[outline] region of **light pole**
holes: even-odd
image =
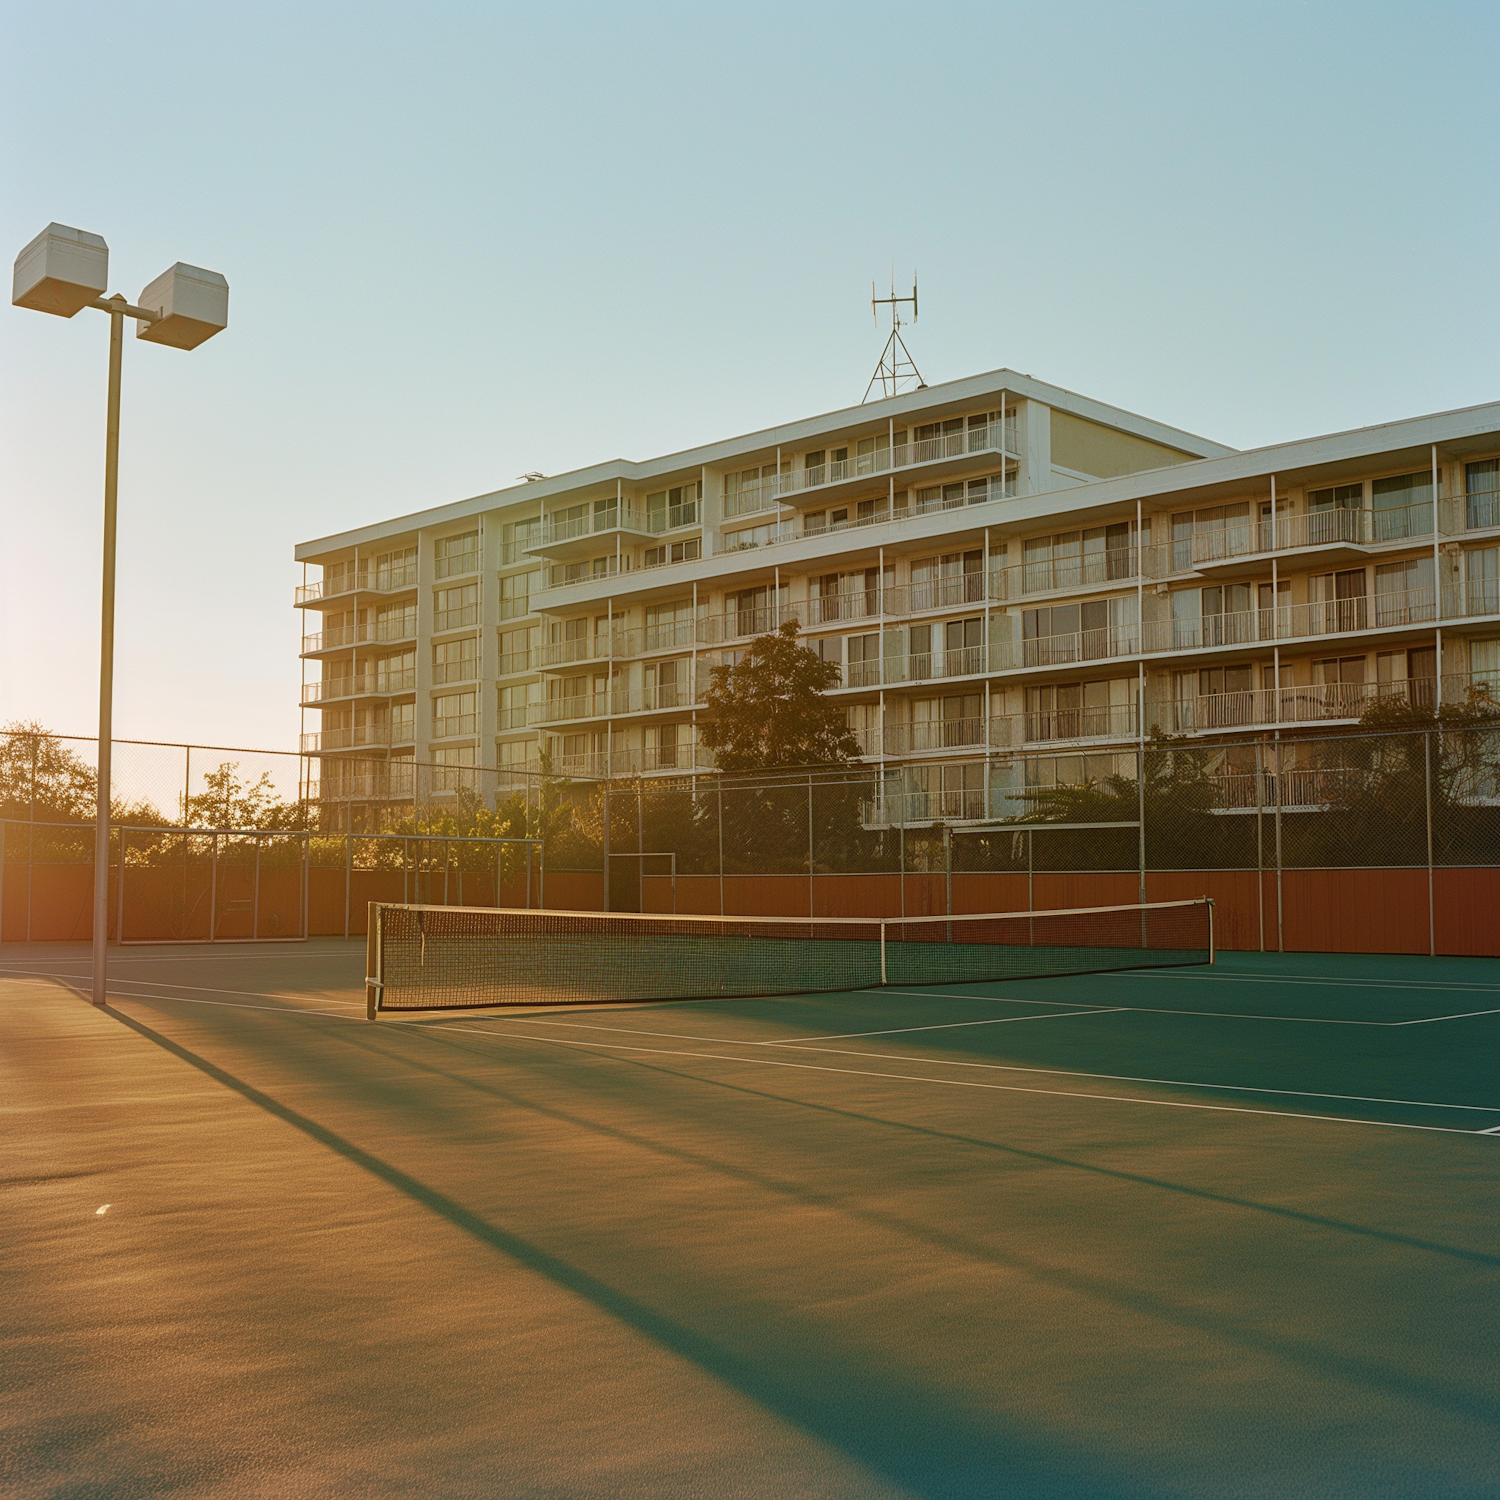
[[[105,464],[96,824],[92,932],[92,1000],[98,1007],[106,1004],[116,533],[120,396],[124,319],[137,320],[137,338],[190,350],[227,326],[228,284],[222,275],[178,262],[141,292],[138,306],[118,294],[107,298],[108,246],[100,236],[53,223],[24,248],[14,264],[12,305],[70,318],[87,306],[111,316]]]

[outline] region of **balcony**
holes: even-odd
[[[531,705],[530,722],[547,724],[579,720],[587,720],[641,713],[684,710],[692,707],[695,701],[690,686],[686,683],[661,685],[651,688],[614,688],[599,692],[586,692],[562,695]],[[702,702],[707,686],[706,676],[696,700]]]
[[[1276,609],[1239,612],[1185,619],[1146,622],[1144,647],[1148,653],[1183,651],[1354,633],[1438,621],[1436,589],[1420,588],[1280,607]],[[1500,613],[1500,581],[1482,580],[1464,587],[1446,586],[1443,590],[1443,620]]]
[[[1011,447],[1006,447],[1001,423],[996,422],[919,441],[910,441],[843,460],[766,477],[757,484],[724,495],[724,517],[728,518],[754,514],[774,509],[783,497],[814,491],[827,491],[881,474],[957,460],[987,453],[1005,453],[1015,458],[1013,428]]]
[[[322,779],[308,783],[307,800],[325,803],[346,802],[411,800],[414,790],[414,767],[400,762],[382,762],[375,768],[334,777],[325,775]]]
[[[302,655],[310,655],[329,650],[346,648],[357,644],[391,642],[416,638],[416,621],[414,615],[407,618],[333,627],[302,637]]]
[[[435,663],[432,668],[431,684],[436,686],[477,681],[477,663],[473,658],[455,662]]]
[[[864,826],[871,829],[932,824],[943,822],[977,822],[990,820],[990,800],[985,789],[972,787],[924,791],[886,793],[862,804],[861,816]]]
[[[1162,706],[1158,713],[1168,728],[1177,733],[1202,733],[1249,727],[1301,726],[1331,721],[1358,721],[1370,706],[1379,702],[1400,702],[1420,712],[1433,713],[1437,703],[1437,681],[1433,677],[1394,682],[1312,684],[1199,696]],[[1444,706],[1496,703],[1496,688],[1487,681],[1458,674],[1443,676],[1441,700]]]
[[[347,571],[328,576],[324,580],[296,587],[294,598],[296,608],[314,606],[331,599],[357,593],[388,594],[413,589],[417,586],[417,567],[415,561],[392,568]]]
[[[301,752],[308,754],[319,754],[331,751],[365,747],[382,747],[413,742],[413,732],[410,723],[380,723],[330,729],[301,734]]]
[[[611,503],[601,506],[590,506],[583,515],[572,516],[565,514],[546,517],[534,531],[530,539],[523,544],[526,552],[532,554],[574,555],[587,550],[589,539],[609,532],[622,531],[645,535],[665,529],[665,524],[653,528],[646,512],[628,505]]]
[[[434,717],[433,724],[433,739],[472,736],[477,733],[477,716],[474,712],[450,716]]]
[[[713,769],[714,753],[700,746],[682,744],[675,747],[637,747],[557,756],[556,763],[561,775],[591,779],[655,773],[686,774],[696,770]]]
[[[1196,532],[1191,538],[1177,538],[1157,546],[1171,572],[1199,570],[1217,571],[1230,564],[1276,552],[1316,549],[1335,555],[1362,556],[1369,548],[1392,542],[1430,538],[1433,534],[1433,506],[1429,503],[1379,510],[1333,509],[1276,517],[1253,518],[1248,516],[1215,529]]]
[[[313,706],[333,701],[364,697],[382,697],[414,692],[416,685],[415,669],[408,668],[394,671],[356,674],[303,684],[301,701],[304,705]]]

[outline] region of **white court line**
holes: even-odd
[[[889,1061],[903,1060],[935,1065],[1046,1076],[1134,1082],[1195,1089],[1252,1092],[1289,1097],[1335,1099],[1350,1102],[1379,1102],[1417,1107],[1500,1114],[1500,1106],[1471,1106],[1451,1103],[1390,1098],[1382,1096],[1353,1096],[1321,1091],[1286,1089],[1128,1075],[1116,1075],[1080,1070],[997,1063],[806,1046],[806,1050]],[[636,1036],[691,1040],[748,1047],[777,1046],[800,1048],[812,1042],[847,1038],[839,1037],[800,1037],[760,1041],[719,1036],[650,1031],[643,1028],[606,1026],[533,1016],[512,1018],[508,1025],[525,1021]],[[999,1018],[1000,1025],[1014,1020],[1045,1019],[1049,1017]],[[908,1031],[950,1029],[941,1025],[925,1028],[904,1028]],[[468,1030],[463,1024],[451,1024],[443,1030]],[[850,1038],[866,1035],[894,1034],[887,1032],[849,1034]],[[965,1025],[997,1024],[993,1022],[961,1023]],[[1097,1014],[1092,1011],[1073,1014]]]
[[[124,983],[135,985],[158,983],[167,988],[192,990],[199,993],[250,996],[262,998],[274,998],[272,994],[264,992],[233,990],[197,985],[179,985],[160,980],[138,981],[127,979],[111,979],[110,984]],[[330,1000],[331,997],[293,992],[281,992],[286,998],[325,1001],[337,1005],[362,1006],[363,1002]],[[58,973],[54,971],[22,970],[17,969],[10,972],[24,976],[37,977],[52,977],[67,980],[84,977]]]
[[[877,1059],[902,1060],[948,1066],[1055,1076],[1138,1082],[1195,1089],[1252,1092],[1281,1096],[1344,1100],[1348,1102],[1378,1102],[1419,1107],[1495,1114],[1500,1113],[1500,1106],[1478,1106],[1389,1098],[1381,1096],[1357,1096],[1317,1091],[1248,1086],[1124,1075],[1114,1075],[1074,1070],[966,1061],[954,1061],[929,1057],[812,1047],[805,1050]],[[794,1042],[780,1045],[801,1046]]]
[[[768,1059],[764,1054],[748,1057],[552,1038],[534,1033],[512,1033],[471,1026],[456,1026],[445,1029],[491,1036],[506,1037],[587,1051],[620,1051],[652,1055],[723,1061],[761,1067],[773,1067],[883,1079],[891,1081],[927,1083],[941,1086],[1082,1099],[1132,1105],[1309,1120],[1320,1123],[1340,1123],[1369,1128],[1476,1135],[1472,1129],[1333,1116],[1306,1112],[1279,1111],[1241,1106],[1201,1104],[1189,1101],[1161,1101],[1128,1096],[1096,1094],[1073,1090],[1052,1090],[971,1080],[930,1078],[920,1075],[897,1074]]]
[[[1427,1017],[1387,1024],[1398,1026],[1405,1026],[1438,1022],[1490,1015],[1500,1014],[1500,1008],[1435,1017]]]
[[[1464,992],[1500,991],[1500,985],[1477,981],[1471,982],[1432,984],[1413,981],[1378,979],[1329,978],[1311,976],[1266,976],[1236,972],[1216,974],[1198,973],[1189,974],[1176,969],[1147,970],[1132,969],[1112,971],[1117,977],[1160,978],[1267,984],[1311,984],[1336,987],[1383,988],[1422,990],[1448,990]]]
[[[1065,1018],[1069,1016],[1093,1015],[1127,1009],[1124,1007],[1092,1007],[1085,1009],[1019,1017],[1010,1016],[955,1023],[937,1023],[919,1026],[801,1038],[765,1040],[746,1044],[760,1046],[794,1045],[809,1042],[857,1038],[1004,1024],[1047,1019]]]
[[[109,966],[125,963],[241,962],[253,959],[295,958],[298,962],[313,958],[340,958],[353,962],[352,950],[299,949],[290,951],[290,942],[277,942],[273,949],[257,945],[255,950],[232,953],[220,952],[149,954],[110,954]],[[91,965],[91,957],[87,955],[54,957],[51,961],[69,964]],[[12,965],[0,961],[0,971],[12,969]],[[350,939],[351,944],[363,939]]]
[[[1372,1027],[1387,1027],[1405,1023],[1334,1018],[1308,1017],[1141,1006],[1118,1006],[1108,1008],[1112,1011],[1176,1015],[1183,1015],[1290,1022],[1301,1024],[1323,1024]],[[952,995],[939,992],[887,988],[878,990],[860,991],[855,993],[908,995],[935,998],[989,999],[993,997],[974,995]],[[1007,998],[1006,1003],[1019,1004],[1032,1002]]]
[[[1268,1110],[1236,1106],[1199,1104],[1183,1101],[1146,1100],[1130,1096],[1096,1094],[1073,1090],[1050,1090],[964,1080],[942,1079],[800,1063],[770,1062],[764,1056],[752,1057],[631,1046],[627,1044],[562,1040],[537,1033],[512,1033],[476,1026],[451,1024],[432,1034],[420,1028],[410,1028],[416,1035],[441,1034],[453,1031],[542,1042],[587,1051],[620,1051],[669,1056],[719,1060],[877,1078],[1040,1095],[1204,1111],[1262,1115],[1381,1128],[1407,1129],[1441,1133],[1479,1134],[1500,1137],[1500,1126],[1481,1130],[1360,1119],[1302,1112]],[[908,1059],[903,1056],[808,1047],[812,1050],[840,1055],[920,1061],[932,1065],[980,1067],[996,1070],[1118,1081],[1137,1081],[1172,1086],[1275,1094],[1285,1096],[1339,1099],[1349,1102],[1385,1102],[1423,1107],[1495,1112],[1491,1107],[1458,1105],[1357,1096],[1156,1079],[993,1064],[946,1063],[930,1058]],[[327,1015],[338,1019],[359,1020],[341,1011],[324,1011],[282,1006],[257,1006],[221,1000],[196,1000],[191,997],[156,995],[119,995],[115,999],[153,999],[314,1016]],[[588,1028],[617,1030],[636,1035],[659,1035],[630,1028]],[[730,1041],[728,1045],[757,1046]],[[584,1024],[557,1022],[564,1025]]]

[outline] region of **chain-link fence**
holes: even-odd
[[[1388,899],[1423,905],[1430,941],[1440,922],[1437,872],[1500,869],[1500,722],[1429,723],[1391,729],[1218,741],[1175,739],[1048,755],[1000,755],[778,773],[576,781],[548,774],[408,763],[401,799],[358,801],[351,772],[341,772],[342,797],[315,758],[269,752],[123,743],[115,748],[115,865],[126,872],[116,908],[126,913],[135,869],[161,869],[153,932],[270,935],[362,930],[366,889],[385,899],[635,910],[889,915],[1114,903],[1209,886],[1235,875],[1255,911],[1242,920],[1239,946],[1282,946],[1289,902],[1283,881],[1294,872],[1408,871],[1425,880]],[[21,923],[14,894],[24,866],[28,913],[59,868],[91,865],[93,742],[14,731],[0,738],[0,939],[40,934],[32,917]],[[305,865],[300,912],[284,892],[265,907],[275,932],[267,932],[255,890],[275,887],[282,864]],[[219,914],[218,891],[237,891],[234,915]]]

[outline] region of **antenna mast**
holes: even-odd
[[[871,302],[872,316],[878,329],[878,305],[891,306],[891,332],[861,403],[867,402],[878,384],[883,398],[898,394],[904,382],[915,380],[917,389],[926,389],[926,384],[915,364],[900,334],[902,323],[899,312],[899,306],[909,302],[913,309],[911,323],[916,323],[918,314],[917,274],[914,270],[912,295],[903,299],[895,295],[893,274],[891,282],[891,295],[883,299],[877,298],[873,281]]]

